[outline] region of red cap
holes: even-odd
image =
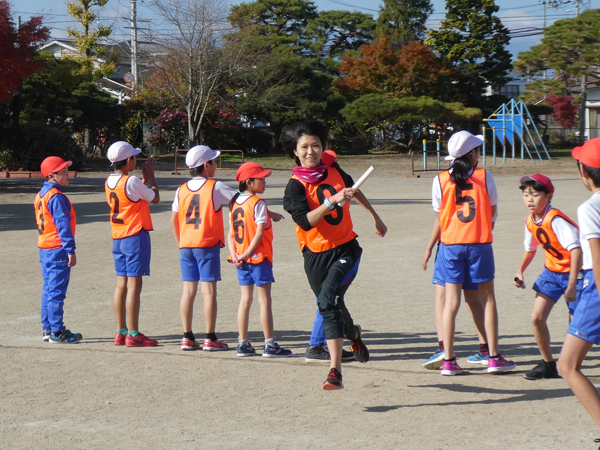
[[[520,183],[523,184],[528,181],[535,181],[539,183],[548,189],[549,193],[553,194],[555,190],[551,180],[547,177],[541,174],[535,174],[533,175],[523,175],[520,179]]]
[[[56,156],[51,156],[44,159],[44,160],[41,164],[41,171],[43,176],[46,177],[52,173],[56,173],[61,170],[65,167],[69,167],[72,165],[72,161],[65,161],[61,158]]]
[[[253,162],[246,162],[240,166],[237,172],[236,177],[236,181],[243,181],[252,178],[262,178],[270,176],[273,172],[265,169],[257,163]]]
[[[577,147],[572,151],[572,155],[574,158],[587,166],[594,168],[600,168],[600,138],[595,138],[585,142],[582,146]]]

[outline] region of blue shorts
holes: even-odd
[[[150,276],[150,270],[151,248],[150,235],[146,230],[141,230],[138,234],[120,239],[113,239],[113,250],[112,250],[117,276],[137,277],[138,276]]]
[[[491,243],[483,244],[461,244],[445,245],[441,242],[439,246],[444,248],[440,255],[439,274],[439,279],[446,283],[459,284],[463,284],[469,280],[476,284],[494,280],[495,270],[493,251]]]
[[[256,284],[256,287],[275,282],[272,267],[266,259],[259,264],[244,263],[240,268],[237,268],[237,274],[240,286],[247,286]]]
[[[570,273],[564,273],[554,272],[544,268],[543,272],[537,279],[533,286],[533,290],[537,292],[545,295],[552,299],[556,303],[564,294],[568,286],[570,275]],[[569,309],[569,314],[573,316],[578,300],[574,302],[566,302]],[[578,280],[578,295],[579,293],[582,280]]]
[[[220,244],[207,248],[180,248],[180,264],[182,275],[182,281],[186,281],[195,282],[200,281],[204,282],[217,281],[221,281]]]
[[[436,285],[444,286],[445,288],[446,283],[441,278],[440,265],[441,267],[441,255],[438,259],[438,255],[443,251],[444,247],[443,245],[438,245],[434,265],[434,270],[432,283]],[[472,282],[470,275],[471,274],[467,274],[463,283],[462,289],[467,290],[478,290],[478,285]]]
[[[577,290],[579,294],[578,304],[573,315],[573,318],[567,331],[570,334],[597,345],[600,344],[600,299],[597,287],[594,278],[592,270],[585,270],[581,288]]]

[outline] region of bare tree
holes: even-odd
[[[165,31],[153,36],[153,41],[159,44],[161,50],[152,57],[153,76],[148,81],[148,86],[170,96],[172,101],[186,109],[188,116],[188,127],[190,146],[199,142],[201,135],[201,127],[207,111],[214,103],[223,79],[227,77],[234,62],[222,44],[221,36],[228,27],[227,19],[228,7],[226,0],[151,0],[152,5],[167,27]]]

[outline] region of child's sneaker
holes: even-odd
[[[158,342],[154,340],[147,338],[143,333],[139,333],[134,337],[129,334],[126,335],[125,340],[125,345],[128,347],[150,347],[157,346]]]
[[[354,355],[356,360],[360,362],[365,363],[369,360],[369,351],[362,339],[362,330],[360,325],[355,325],[356,333],[356,339],[351,341],[351,349]]]
[[[516,368],[516,364],[512,361],[508,361],[501,355],[497,356],[499,357],[494,358],[490,357],[488,360],[488,373],[499,373],[512,370]]]
[[[82,339],[82,335],[78,333],[73,333],[69,330],[65,328],[60,332],[56,333],[51,333],[49,337],[49,343],[57,343],[61,344],[68,343],[77,343]]]
[[[466,361],[472,364],[478,364],[486,366],[488,366],[489,353],[487,354],[483,354],[480,350],[477,354],[469,356]]]
[[[543,361],[532,369],[524,373],[523,376],[525,379],[532,380],[536,380],[552,378],[561,378],[557,370],[556,363],[555,361],[548,362]]]
[[[228,349],[228,345],[224,342],[218,339],[214,341],[213,341],[207,337],[204,341],[203,348],[204,351],[217,351],[226,350]]]
[[[51,334],[51,330],[48,329],[46,330],[47,329],[43,330],[43,341],[48,342]]]
[[[114,345],[118,346],[122,346],[126,344],[126,337],[119,332],[117,330],[114,341]]]
[[[292,351],[281,347],[276,343],[273,345],[265,345],[264,351],[262,355],[264,357],[271,358],[288,357],[292,355]]]
[[[242,344],[238,345],[237,350],[237,356],[240,357],[248,357],[256,355],[256,351],[254,347],[252,347],[251,343],[247,343],[249,344]]]
[[[183,337],[181,343],[181,349],[185,351],[194,350],[200,349],[200,345],[196,340],[192,340],[186,337]]]
[[[449,361],[444,359],[441,374],[445,376],[453,376],[458,375],[462,373],[462,368],[458,365],[457,360],[457,358],[453,358],[455,359]]]
[[[445,355],[444,351],[438,348],[438,350],[427,360],[421,365],[429,370],[436,370],[442,367]]]
[[[338,390],[343,389],[342,376],[341,372],[334,368],[332,368],[329,372],[326,380],[323,384],[322,388],[325,390]]]

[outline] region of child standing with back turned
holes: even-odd
[[[110,208],[110,219],[113,242],[113,255],[117,277],[117,284],[113,301],[113,306],[117,328],[114,344],[119,346],[124,345],[128,347],[148,347],[157,345],[157,341],[147,337],[139,331],[140,298],[143,284],[142,277],[149,276],[150,270],[151,249],[150,232],[153,228],[148,202],[156,204],[161,200],[155,178],[155,161],[153,156],[149,157],[142,167],[143,180],[129,174],[136,168],[137,156],[142,151],[123,141],[117,141],[110,146],[107,152],[108,159],[114,164],[115,170],[107,179],[105,185],[106,198]]]
[[[271,175],[271,171],[263,169],[258,163],[246,162],[237,170],[236,179],[239,183],[239,192],[235,194],[230,203],[230,231],[228,235],[228,242],[231,254],[231,262],[235,264],[242,293],[238,313],[239,344],[237,348],[237,356],[242,357],[253,356],[256,352],[248,338],[248,325],[250,308],[252,303],[254,286],[256,283],[259,299],[261,324],[265,339],[263,357],[274,358],[291,356],[292,352],[279,346],[274,339],[271,291],[271,285],[274,281],[272,266],[273,262],[273,234],[271,218],[265,201],[256,195],[264,193],[266,185],[265,178]]]
[[[442,331],[445,355],[441,373],[446,376],[459,375],[462,371],[454,354],[455,319],[460,305],[462,286],[468,276],[477,284],[485,311],[485,329],[489,347],[488,373],[498,373],[514,369],[516,365],[512,361],[508,361],[498,352],[498,319],[494,287],[495,270],[492,243],[493,239],[492,231],[496,214],[498,197],[495,183],[491,174],[484,169],[478,168],[479,150],[483,143],[483,136],[475,136],[466,131],[459,131],[451,136],[448,143],[449,156],[445,159],[452,161],[452,167],[434,178],[432,189],[432,206],[438,217],[441,225],[440,246],[444,248],[441,253],[440,279],[446,283],[446,295],[442,317]]]
[[[592,192],[592,196],[578,208],[578,220],[580,228],[580,241],[583,258],[583,270],[584,276],[578,304],[569,327],[558,363],[558,371],[567,382],[578,399],[600,428],[600,396],[594,385],[581,372],[582,362],[593,344],[600,345],[600,298],[598,292],[600,281],[600,137],[587,141],[583,146],[574,148],[572,155],[578,162],[580,178],[585,187]]]
[[[525,249],[514,282],[516,287],[524,286],[524,272],[534,258],[538,245],[542,245],[546,257],[544,270],[533,285],[536,295],[531,315],[535,338],[543,358],[542,362],[531,370],[524,373],[523,377],[529,380],[536,380],[548,378],[560,378],[553,359],[547,322],[548,317],[553,307],[563,294],[568,303],[570,318],[574,313],[577,294],[577,278],[581,262],[581,252],[578,228],[564,213],[552,207],[550,203],[554,192],[554,186],[549,178],[541,174],[523,175],[520,179],[524,202],[530,212],[525,224]]]

